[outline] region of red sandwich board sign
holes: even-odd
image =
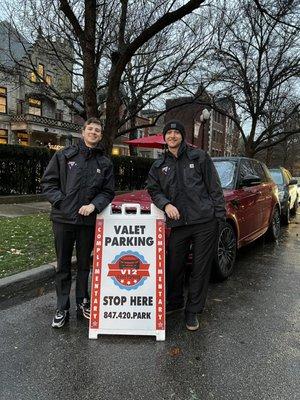
[[[156,336],[156,340],[165,340],[165,236],[164,213],[152,204],[150,214],[141,214],[139,204],[122,204],[121,213],[112,213],[111,206],[107,207],[97,218],[96,222],[91,297],[91,314],[89,330],[89,339],[96,339],[99,334],[144,335]],[[136,209],[136,213],[128,213],[128,209]]]

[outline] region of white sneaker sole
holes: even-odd
[[[186,325],[186,328],[190,331],[195,331],[199,329],[199,322],[196,326],[192,326]]]
[[[69,319],[69,316],[68,313],[65,319],[60,321],[61,322],[56,322],[52,321],[52,326],[51,324],[52,328],[58,329],[56,328],[62,328]]]

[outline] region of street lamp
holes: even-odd
[[[209,110],[205,109],[204,108],[200,116],[200,121],[204,123],[208,120],[209,120],[210,116],[210,114],[211,114]]]
[[[201,114],[199,118],[200,120],[199,128],[198,131],[196,131],[193,137],[193,140],[195,136],[195,138],[198,138],[200,133],[201,128],[202,126],[202,133],[201,144],[201,148],[204,149],[204,128],[205,124],[209,119],[211,114],[210,111],[205,108],[206,109],[203,109]]]

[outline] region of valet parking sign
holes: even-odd
[[[96,339],[99,334],[148,335],[156,336],[156,340],[165,340],[165,236],[164,213],[151,204],[151,214],[140,214],[140,204],[123,204],[121,214],[113,214],[109,205],[97,218],[96,222],[91,299],[91,315],[89,331],[89,339]],[[136,214],[126,212],[126,210],[136,208]]]

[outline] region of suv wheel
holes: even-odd
[[[278,207],[276,207],[271,221],[268,229],[267,234],[268,238],[272,241],[277,241],[280,235],[280,213]]]
[[[216,256],[214,260],[213,269],[212,273],[214,278],[219,281],[222,281],[228,278],[233,272],[236,255],[237,244],[236,241],[236,236],[233,227],[227,222],[220,224],[219,231],[219,236],[218,243],[217,252]]]

